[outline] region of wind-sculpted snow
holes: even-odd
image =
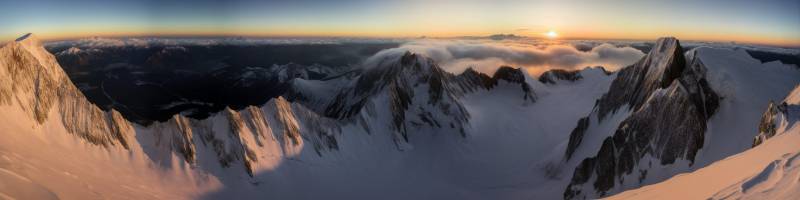
[[[616,185],[626,183],[625,177],[635,172],[638,174],[636,182],[641,183],[647,176],[647,168],[652,167],[652,160],[646,164],[639,164],[647,156],[656,160],[661,165],[673,164],[678,159],[693,161],[698,151],[702,148],[708,119],[713,115],[719,104],[719,96],[709,87],[705,77],[706,68],[699,59],[693,59],[687,66],[680,43],[673,38],[665,38],[660,40],[651,53],[637,64],[621,70],[617,78],[612,84],[610,91],[600,99],[597,108],[601,120],[605,112],[613,112],[624,104],[619,104],[617,100],[607,105],[608,99],[621,99],[633,106],[633,111],[628,118],[622,121],[612,137],[606,138],[596,156],[586,159],[577,166],[571,182],[564,194],[565,199],[593,197],[594,195],[603,196]],[[596,193],[585,191],[583,185],[590,180],[595,180],[592,184]],[[585,128],[579,124],[573,134],[583,134]],[[569,158],[577,145],[571,145],[567,150],[567,158]],[[571,139],[579,140],[584,136],[572,134]],[[621,83],[631,83],[639,85],[617,85]],[[569,144],[579,144],[580,142],[571,140]],[[633,89],[614,90],[621,87]]]

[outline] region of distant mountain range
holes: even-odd
[[[762,62],[743,48],[695,47],[687,51],[675,37],[659,38],[648,53],[636,63],[611,73],[600,66],[575,71],[551,70],[535,78],[519,67],[501,66],[491,75],[468,69],[459,75],[443,70],[433,59],[413,52],[391,53],[352,68],[335,59],[338,64],[298,63],[258,66],[265,58],[246,52],[258,47],[226,47],[176,46],[145,50],[129,47],[89,50],[68,47],[51,55],[34,35],[26,35],[0,48],[0,138],[0,181],[0,197],[23,199],[87,199],[96,198],[173,199],[518,199],[666,198],[798,198],[796,154],[800,153],[798,119],[800,68],[778,61]],[[707,174],[735,177],[694,193],[666,192],[687,180],[708,181]],[[352,60],[384,48],[387,44],[362,45]],[[735,165],[752,165],[737,175]],[[351,46],[326,46],[321,49],[356,48]],[[295,56],[319,57],[327,52],[316,54]],[[231,52],[242,57],[224,57]]]

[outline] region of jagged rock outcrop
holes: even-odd
[[[589,117],[584,117],[580,119],[579,120],[576,126],[572,131],[570,134],[570,136],[565,156],[568,161],[572,156],[575,151],[580,144],[583,139],[583,137],[585,133],[589,127],[590,121]]]
[[[705,77],[705,67],[697,57],[689,62],[684,58],[682,48],[676,38],[661,38],[651,52],[636,64],[622,69],[606,94],[598,101],[593,112],[601,121],[608,113],[615,112],[623,106],[629,106],[632,113],[620,123],[613,136],[605,139],[596,156],[584,159],[576,168],[564,194],[564,199],[584,198],[604,195],[618,183],[625,183],[624,178],[638,168],[639,182],[645,178],[650,162],[643,169],[639,169],[641,161],[646,155],[659,160],[661,165],[671,164],[680,158],[692,162],[698,150],[702,147],[708,119],[713,115],[719,105],[719,96],[709,87]],[[571,136],[566,154],[568,160],[583,138],[587,128],[580,121]],[[593,179],[593,191],[583,191],[583,184]]]
[[[761,119],[759,123],[759,134],[755,137],[752,145],[753,147],[757,146],[775,135],[777,127],[776,120],[780,111],[781,114],[785,114],[786,109],[787,105],[785,104],[776,105],[773,101],[770,101],[767,109],[762,115]]]
[[[600,120],[602,120],[608,113],[615,112],[623,106],[627,105],[633,110],[639,109],[651,93],[657,89],[669,86],[674,79],[678,77],[685,67],[686,61],[683,54],[684,53],[677,39],[673,38],[659,38],[652,50],[642,59],[633,65],[622,69],[618,73],[617,77],[612,83],[609,89],[609,92],[602,96],[597,105]]]
[[[299,130],[299,126],[295,116],[291,109],[290,103],[281,97],[278,97],[274,102],[275,106],[277,109],[275,116],[280,122],[282,126],[282,136],[289,139],[293,145],[298,145],[301,141],[301,136]]]
[[[660,38],[652,50],[643,58],[633,65],[623,68],[617,72],[617,76],[613,81],[608,92],[601,97],[596,103],[592,113],[597,115],[597,121],[602,121],[608,114],[613,113],[625,106],[634,111],[639,109],[647,98],[656,90],[660,88],[665,88],[683,72],[686,65],[686,60],[683,54],[683,51],[677,39],[673,38]],[[710,91],[705,80],[701,77],[694,77],[694,74],[700,74],[697,76],[704,76],[705,70],[700,59],[694,59],[692,66],[698,67],[690,67],[686,75],[686,83],[699,84],[707,91]],[[572,131],[570,138],[574,138],[580,140],[585,131]],[[565,157],[570,158],[572,153],[579,145],[570,145],[567,150]],[[569,144],[578,144],[582,142],[570,140]],[[709,96],[714,92],[708,92]],[[693,79],[703,79],[702,81]]]
[[[781,103],[775,103],[774,101],[770,101],[765,112],[762,115],[758,128],[759,133],[754,137],[752,147],[758,146],[774,136],[779,132],[785,131],[780,129],[785,129],[787,124],[791,124],[796,121],[800,120],[800,85],[797,85]]]
[[[554,70],[549,70],[545,72],[540,76],[538,80],[543,83],[548,84],[556,84],[557,79],[558,80],[562,80],[574,82],[583,78],[580,73],[580,71],[571,71],[560,69],[552,69]]]

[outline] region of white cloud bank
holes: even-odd
[[[379,56],[409,51],[427,56],[438,62],[441,67],[450,72],[459,73],[469,67],[487,74],[491,74],[500,66],[524,67],[533,75],[537,75],[547,70],[556,68],[561,69],[581,69],[588,66],[602,66],[609,70],[613,71],[634,63],[644,56],[644,53],[631,47],[618,47],[611,44],[605,43],[594,46],[589,50],[583,51],[576,49],[572,44],[549,44],[527,41],[504,41],[500,42],[483,40],[419,40],[406,43],[397,48],[384,50],[374,56]]]

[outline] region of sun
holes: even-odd
[[[546,31],[545,35],[547,38],[554,39],[558,37],[558,33],[553,30],[551,30],[547,32]]]

